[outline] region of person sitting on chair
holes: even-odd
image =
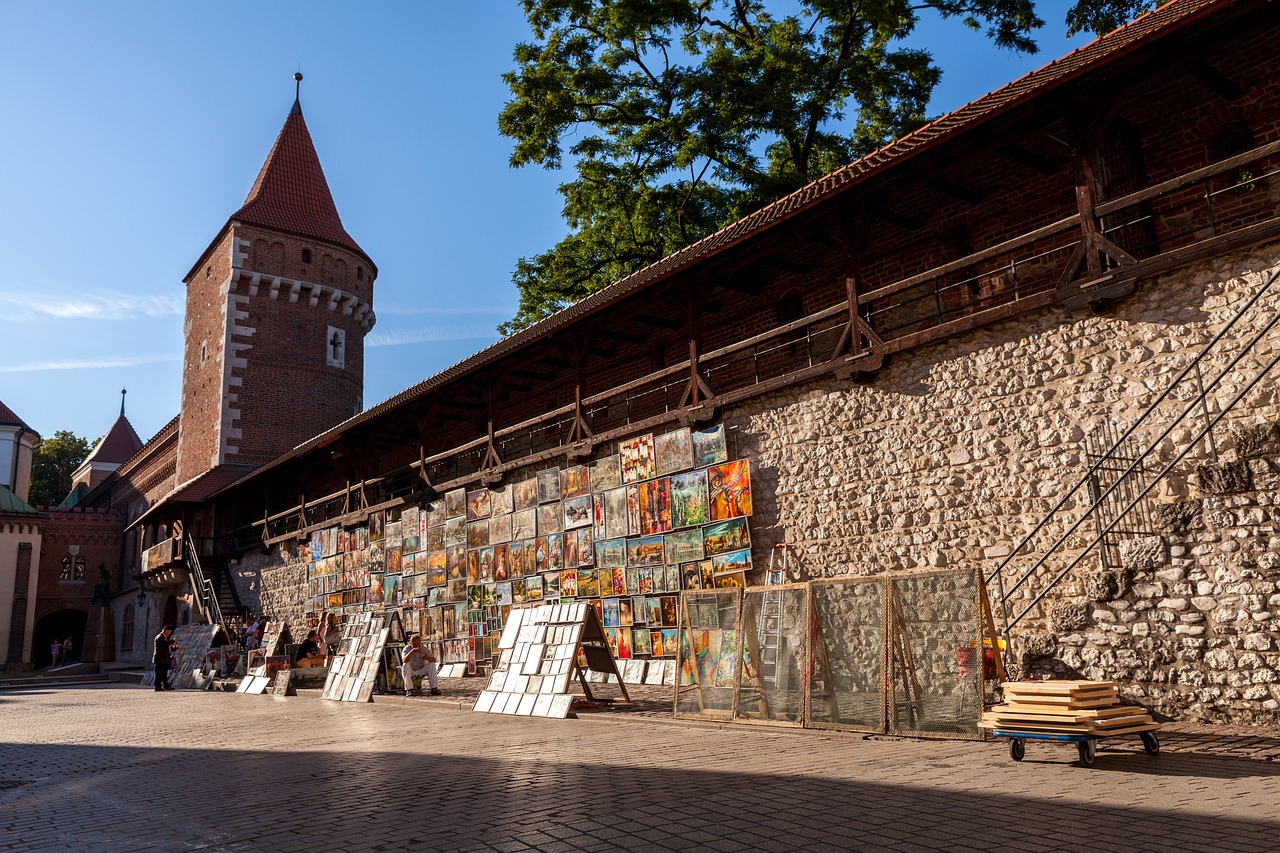
[[[426,676],[430,689],[430,695],[440,695],[437,679],[436,657],[427,649],[423,647],[421,635],[415,634],[410,638],[409,644],[405,649],[400,674],[404,683],[406,696],[413,693],[413,678]]]
[[[317,630],[309,631],[305,640],[299,646],[297,650],[297,659],[296,666],[302,668],[323,667],[325,662],[325,657],[320,653],[317,638]]]

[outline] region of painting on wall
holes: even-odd
[[[563,468],[560,473],[561,486],[560,497],[565,499],[584,496],[590,493],[589,470],[585,465]]]
[[[672,529],[672,520],[669,481],[665,478],[640,483],[638,487],[640,522],[640,534],[645,535],[664,533]]]
[[[512,522],[511,539],[516,540],[530,539],[537,535],[537,510],[533,507],[517,511],[512,514]]]
[[[703,524],[708,521],[709,498],[706,471],[698,470],[686,473],[674,475],[669,479],[670,493],[672,528],[690,527]]]
[[[656,461],[653,437],[650,433],[620,443],[620,453],[621,473],[623,482],[629,484],[636,483],[653,478],[656,474]]]
[[[749,473],[749,462],[745,459],[711,467],[707,470],[709,493],[709,516],[711,521],[719,521],[737,517],[749,516],[752,511],[752,498]]]
[[[588,494],[570,498],[563,501],[563,530],[575,530],[579,528],[588,527],[592,524],[593,514],[593,498]]]
[[[508,514],[492,516],[489,520],[489,543],[494,544],[510,542],[513,535],[513,514]]]
[[[617,538],[629,535],[627,486],[606,491],[603,495],[604,501],[604,517],[605,529],[603,538]],[[638,521],[638,504],[637,506],[637,523]]]
[[[466,515],[466,494],[465,489],[460,488],[446,492],[445,499],[446,514],[447,518],[453,518]]]
[[[664,544],[662,535],[652,535],[634,539],[626,540],[627,552],[627,566],[662,566],[664,557]]]
[[[589,466],[589,483],[591,492],[603,492],[622,485],[620,459],[619,455],[615,454],[593,461]]]
[[[538,535],[543,536],[560,532],[563,528],[562,505],[558,502],[543,504],[538,507]]]
[[[704,468],[713,465],[728,462],[728,456],[724,425],[719,424],[710,428],[692,433],[692,445],[694,461],[694,467]]]
[[[734,518],[704,526],[703,530],[706,555],[710,557],[715,555],[750,547],[749,531],[746,518]]]
[[[668,564],[677,564],[703,560],[704,556],[703,534],[700,527],[666,534],[664,538],[665,558]]]
[[[491,512],[490,493],[486,487],[468,492],[466,499],[466,512],[468,521],[488,518]]]
[[[693,449],[690,429],[683,428],[655,437],[656,474],[663,475],[685,470],[693,467]]]
[[[514,483],[512,488],[514,509],[519,510],[528,509],[536,506],[538,502],[537,482],[535,478]]]
[[[547,503],[560,500],[561,496],[560,487],[560,468],[555,468],[537,472],[537,494],[539,503]]]

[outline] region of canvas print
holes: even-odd
[[[662,640],[662,644],[665,654],[673,657],[676,653],[679,631],[675,628],[665,628],[661,630]]]
[[[613,538],[624,537],[631,534],[628,518],[628,503],[627,499],[628,491],[627,487],[621,487],[603,493],[604,509],[604,536],[599,538]],[[637,498],[637,529],[638,527],[638,496]]]
[[[600,594],[598,582],[597,571],[590,569],[579,569],[577,575],[578,598],[598,598]]]
[[[620,457],[616,454],[593,461],[589,466],[589,475],[590,491],[595,492],[602,492],[622,485],[621,474]]]
[[[508,514],[514,511],[513,487],[509,484],[498,488],[490,490],[490,506],[492,515],[497,515]]]
[[[541,575],[535,575],[524,579],[526,601],[540,601],[543,597],[543,579]]]
[[[500,544],[493,546],[493,577],[495,581],[505,581],[509,579],[510,575],[510,568],[509,545],[505,544]]]
[[[487,520],[468,521],[466,526],[467,535],[466,542],[468,549],[473,549],[483,547],[488,544],[489,528],[489,524]]]
[[[606,538],[607,534],[606,527],[606,510],[607,506],[605,493],[594,493],[592,496],[592,529],[596,538]]]
[[[655,439],[656,470],[658,475],[674,473],[693,467],[693,450],[690,430],[686,427],[669,433],[658,435]]]
[[[385,553],[383,543],[371,543],[369,550],[369,565],[372,570],[381,571],[385,569]]]
[[[628,592],[626,578],[626,569],[621,567],[611,569],[612,577],[612,594],[616,596],[626,595]],[[602,594],[605,594],[602,580]]]
[[[596,566],[602,568],[612,568],[616,566],[626,565],[626,540],[620,538],[601,541],[595,543],[596,553]]]
[[[401,512],[400,521],[402,528],[402,536],[406,539],[411,537],[415,539],[419,537],[420,529],[419,518],[420,512],[417,506],[404,506]],[[353,546],[347,550],[354,550]],[[417,550],[417,548],[413,548],[408,550]]]
[[[654,535],[627,540],[627,566],[662,566],[664,557],[663,537],[659,535]]]
[[[693,463],[695,467],[703,468],[727,462],[728,457],[724,426],[720,424],[713,427],[692,433]]]
[[[645,629],[650,634],[650,643],[651,649],[650,654],[654,657],[662,657],[668,654],[674,654],[674,651],[668,652],[664,643],[662,630],[655,630]],[[647,678],[645,683],[661,683],[660,681],[654,682],[649,682]],[[653,669],[651,664],[651,675]]]
[[[463,577],[465,571],[466,551],[465,546],[461,545],[456,545],[445,548],[446,566],[448,578],[453,579]]]
[[[640,510],[641,535],[649,535],[668,532],[672,529],[672,517],[670,500],[669,481],[665,478],[642,483],[638,485]]]
[[[610,597],[604,599],[603,606],[603,623],[606,628],[615,628],[619,626],[619,599]]]
[[[384,514],[381,510],[370,514],[369,519],[369,538],[370,542],[381,542],[384,538]],[[313,533],[313,546],[315,541]]]
[[[663,624],[662,617],[662,597],[650,596],[645,598],[645,604],[647,620],[648,624],[652,626],[660,626]]]
[[[386,571],[393,574],[402,572],[402,553],[399,547],[386,548],[385,555]]]
[[[638,485],[631,485],[626,487],[627,535],[634,536],[641,535],[640,490]]]
[[[542,588],[544,600],[551,599],[557,599],[561,596],[560,581],[560,572],[548,572],[542,576]]]
[[[743,572],[751,570],[752,564],[750,548],[716,555],[712,558],[713,574],[718,575],[729,572]]]
[[[613,627],[604,627],[603,630],[606,640],[615,658],[619,658],[618,645],[618,629]]]
[[[537,472],[537,495],[539,503],[547,503],[561,500],[560,483],[560,468],[555,468]]]
[[[561,487],[560,497],[565,499],[584,496],[590,493],[589,470],[585,465],[563,468],[560,473]]]
[[[674,627],[678,624],[677,619],[678,598],[675,596],[664,596],[660,598],[660,609],[662,618],[661,623],[664,626]]]
[[[631,627],[634,623],[632,599],[628,597],[622,597],[618,599],[619,615],[619,627]]]
[[[509,578],[521,577],[524,573],[523,567],[524,553],[527,543],[523,540],[516,540],[509,544],[508,549],[508,574]]]
[[[446,546],[446,525],[442,525],[429,527],[426,530],[425,540],[422,544],[424,550],[432,551],[443,550]]]
[[[648,612],[646,606],[645,597],[641,595],[633,595],[630,599],[633,624],[638,625],[646,625],[648,622]]]
[[[420,549],[420,540],[416,526],[412,529],[412,533],[403,535],[401,549],[403,554],[408,554],[416,552]],[[359,552],[349,552],[352,555]]]
[[[449,582],[447,586],[448,592],[448,600],[454,602],[465,601],[467,580],[465,576],[458,578],[450,578]]]
[[[537,480],[533,478],[517,482],[512,485],[512,495],[513,509],[517,511],[535,507],[538,502]]]
[[[706,471],[699,470],[669,477],[671,509],[671,525],[673,529],[696,526],[706,523],[709,519],[709,498]]]
[[[578,596],[578,571],[575,569],[567,569],[560,572],[560,593],[562,597],[574,598]]]
[[[447,515],[445,507],[445,502],[442,498],[429,503],[425,511],[426,522],[428,527],[444,525],[447,520]],[[372,528],[371,530],[371,542],[372,540]]]
[[[578,539],[576,531],[571,531],[563,536],[564,546],[564,566],[578,566]]]
[[[466,520],[464,516],[462,517],[450,518],[447,522],[445,528],[445,547],[458,545],[465,546],[466,542]]]
[[[453,518],[466,515],[466,491],[462,488],[448,491],[445,495],[445,510],[447,518]]]
[[[635,586],[636,591],[643,594],[650,594],[655,592],[653,581],[653,567],[644,566],[636,569],[637,575],[637,582]]]
[[[480,488],[467,493],[466,500],[466,516],[469,521],[487,518],[491,515],[490,494],[488,488]]]
[[[513,537],[513,515],[509,514],[492,516],[489,520],[489,544],[496,544],[510,542]]]
[[[619,443],[622,481],[628,485],[656,477],[656,464],[653,435],[647,434]]]
[[[517,511],[511,516],[512,522],[511,535],[513,539],[530,539],[537,535],[537,508],[530,508]]]
[[[592,498],[589,494],[570,498],[563,501],[563,530],[574,530],[579,528],[588,527],[592,524],[593,502]]]
[[[669,533],[664,536],[665,558],[667,564],[677,564],[702,560],[704,556],[703,534],[701,527]]]
[[[628,660],[632,658],[633,654],[631,643],[631,629],[619,629],[617,632],[617,658],[624,660]]]
[[[561,569],[566,567],[563,560],[564,548],[563,542],[564,538],[563,534],[551,534],[546,537],[547,547],[547,569]]]
[[[740,517],[710,524],[703,528],[703,533],[706,553],[708,557],[750,547],[750,540],[747,519]]]
[[[467,550],[467,570],[466,579],[469,584],[478,584],[480,580],[480,549]]]
[[[392,547],[401,548],[403,540],[401,523],[398,520],[393,522],[388,522],[385,526],[385,535],[384,542],[388,548]],[[337,538],[335,533],[334,542],[335,554],[340,553],[336,550],[337,546]]]
[[[718,521],[751,515],[752,509],[752,502],[749,473],[749,462],[744,459],[709,468],[707,472],[710,497],[709,516],[711,521]]]
[[[595,561],[594,544],[594,537],[590,529],[584,529],[576,531],[578,561],[573,565],[566,560],[566,566],[589,566],[593,565]]]
[[[400,594],[401,576],[397,575],[385,575],[383,579],[383,601],[386,606],[397,606],[400,602]]]
[[[522,604],[527,601],[526,590],[526,579],[522,578],[511,581],[512,591],[513,604]]]
[[[680,571],[678,565],[668,565],[664,567],[665,579],[665,591],[677,593],[680,591]]]
[[[746,586],[745,573],[741,571],[734,571],[715,575],[714,583],[716,588],[743,588]]]
[[[542,536],[562,532],[563,526],[562,503],[558,502],[544,503],[538,507],[538,534]]]
[[[651,639],[651,631],[647,628],[634,628],[632,631],[632,651],[635,656],[650,656],[654,654],[653,645]]]
[[[427,553],[426,573],[428,586],[443,586],[447,581],[447,564],[446,553],[442,550]]]

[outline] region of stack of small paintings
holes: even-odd
[[[404,643],[405,637],[398,614],[394,611],[380,613],[370,611],[353,615],[344,624],[337,652],[330,664],[321,698],[343,701],[369,702],[384,660],[383,653],[388,643]],[[395,678],[395,673],[388,673],[388,677]]]
[[[588,604],[584,601],[512,608],[498,641],[499,654],[485,690],[480,693],[473,711],[485,713],[565,718],[569,713],[573,697],[569,690],[588,614]]]
[[[465,664],[470,671],[498,657],[497,639],[513,606],[586,600],[595,607],[618,659],[675,657],[678,595],[683,591],[745,586],[752,564],[748,517],[753,513],[750,461],[730,460],[723,424],[701,430],[679,429],[663,434],[645,434],[618,443],[614,452],[585,464],[541,470],[498,488],[453,489],[424,507],[405,506],[372,513],[366,526],[314,530],[303,547],[309,557],[307,612],[337,611],[345,615],[392,608],[413,612],[425,640],[440,644],[444,664]]]

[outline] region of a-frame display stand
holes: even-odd
[[[405,637],[398,611],[393,610],[384,612],[368,612],[357,614],[345,625],[337,654],[327,676],[322,698],[339,701],[370,702],[384,663],[384,650],[388,643],[404,643]]]
[[[246,663],[247,669],[251,669],[258,665],[264,658],[283,655],[287,653],[287,646],[293,642],[289,626],[287,621],[281,621],[267,622],[262,639],[257,649],[252,650],[248,653]]]
[[[573,677],[577,677],[588,699],[598,701],[587,686],[584,669],[610,674],[616,678],[625,702],[629,698],[597,614],[585,601],[561,604],[536,605],[512,610],[499,639],[499,662],[486,688],[478,697],[474,710],[478,712],[560,718],[568,716],[574,698],[569,689]]]

